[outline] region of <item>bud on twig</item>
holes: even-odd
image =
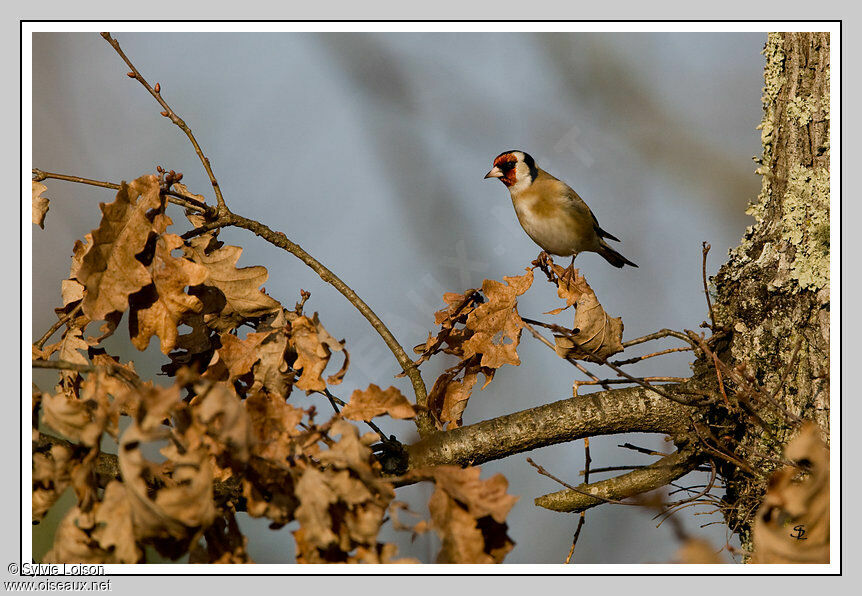
[[[134,72],[130,71],[126,73],[129,78],[136,78],[136,76]]]
[[[158,83],[156,83],[154,87],[154,90],[156,94],[160,93],[160,84]]]

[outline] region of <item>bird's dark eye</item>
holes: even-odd
[[[515,162],[505,162],[499,166],[501,170],[506,171],[510,170],[516,166]]]

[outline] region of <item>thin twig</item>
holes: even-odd
[[[120,184],[104,181],[99,181],[82,177],[50,172],[47,172],[33,167],[32,172],[34,181],[40,181],[48,179],[52,179],[116,190],[121,188]],[[206,204],[202,203],[195,197],[186,196],[176,191],[170,190],[162,191],[162,194],[166,195],[169,202],[202,213],[207,212],[210,208]]]
[[[682,340],[691,345],[691,340],[683,333],[669,329],[662,329],[660,331],[627,341],[622,343],[623,347],[626,348],[643,343],[667,337],[674,337]]]
[[[164,110],[161,114],[168,118],[186,134],[201,162],[209,178],[216,197],[218,214],[223,215],[228,212],[221,190],[211,167],[209,159],[205,155],[190,128],[172,109],[161,96],[160,86],[152,87],[144,78],[121,49],[117,40],[113,38],[109,32],[103,32],[99,34],[110,44],[131,70],[129,75],[143,85]]]
[[[573,537],[572,544],[565,561],[565,564],[569,564],[572,558],[581,530],[585,523],[585,511],[580,511],[579,520]],[[584,437],[585,461],[584,470],[581,472],[584,477],[584,484],[589,484],[591,457],[590,452],[589,437]]]
[[[637,446],[630,443],[623,443],[617,447],[631,450],[648,455],[655,456],[660,456],[665,457],[671,454],[669,454]]]
[[[717,328],[716,321],[708,289],[706,269],[707,261],[707,256],[711,246],[710,244],[704,241],[702,244],[702,274],[703,286],[711,322],[711,328],[713,331]]]
[[[609,466],[592,469],[590,472],[596,474],[616,471],[627,471],[644,468],[646,466],[640,465],[629,465],[625,466]],[[585,475],[583,470],[579,472],[579,475]]]
[[[82,310],[83,300],[74,309],[67,313],[49,328],[38,341],[33,344],[37,349],[41,350],[44,345],[51,336],[61,327],[76,316]]]
[[[612,364],[620,366],[631,364],[654,357],[676,352],[690,351],[694,348],[688,346],[671,348],[648,354],[624,360],[613,361]]]

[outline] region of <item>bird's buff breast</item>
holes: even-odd
[[[591,222],[583,222],[565,209],[556,205],[537,205],[532,201],[521,201],[513,200],[516,214],[522,227],[530,237],[535,242],[544,250],[552,254],[560,256],[569,256],[584,251],[595,250],[594,243],[589,241],[594,239],[595,234],[592,229]]]

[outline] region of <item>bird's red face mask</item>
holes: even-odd
[[[516,184],[516,171],[517,159],[515,155],[509,154],[505,154],[497,157],[494,161],[492,169],[486,174],[484,178],[499,178],[503,184],[508,187]]]

